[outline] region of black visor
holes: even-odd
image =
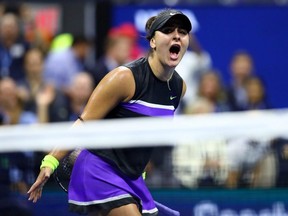
[[[191,23],[188,17],[182,13],[183,12],[176,10],[172,10],[170,9],[160,13],[152,24],[150,29],[148,30],[147,34],[147,38],[151,39],[156,31],[162,28],[171,18],[178,19],[180,20],[182,25],[180,26],[183,27],[188,33],[191,31],[192,27]]]

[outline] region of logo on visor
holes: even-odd
[[[172,16],[176,14],[177,13],[174,13],[170,12],[170,16]]]

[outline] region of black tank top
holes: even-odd
[[[106,117],[106,119],[117,118],[144,117],[169,116],[173,116],[175,110],[178,106],[182,94],[183,80],[175,70],[169,82],[159,80],[152,71],[148,62],[147,58],[141,58],[128,64],[124,65],[131,70],[134,76],[136,87],[135,93],[131,100],[127,102],[122,102],[111,111]],[[151,147],[136,147],[134,148],[111,149],[89,150],[93,153],[104,158],[113,164],[123,173],[133,178],[138,178],[144,170],[150,158],[153,148]]]

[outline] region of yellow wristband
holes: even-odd
[[[142,175],[142,177],[145,181],[146,177],[146,172],[143,172]]]
[[[42,167],[47,167],[51,168],[53,172],[54,172],[57,167],[58,167],[59,163],[59,162],[54,156],[50,155],[46,155],[43,159],[41,164],[40,169],[44,168]]]

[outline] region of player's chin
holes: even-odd
[[[168,66],[171,67],[175,67],[179,64],[181,59],[177,58],[178,59],[170,59],[168,62]]]

